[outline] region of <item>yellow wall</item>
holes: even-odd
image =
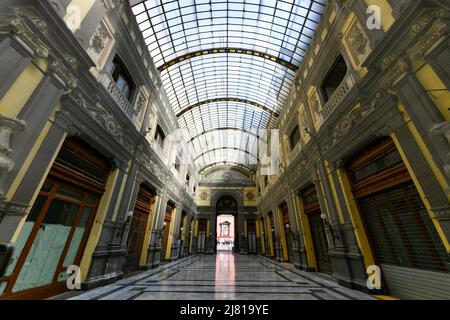
[[[441,188],[445,194],[445,190],[449,189],[449,185],[446,180],[439,168],[437,164],[434,160],[432,155],[418,131],[416,127],[409,116],[404,107],[400,102],[398,106],[399,111],[403,114],[405,123],[406,123],[420,150],[422,154],[427,162],[437,181]],[[446,195],[449,202],[450,202],[450,195]]]
[[[148,253],[148,249],[151,237],[152,227],[152,219],[154,215],[156,215],[155,211],[159,206],[160,197],[158,196],[155,200],[155,201],[150,210],[147,222],[146,231],[144,239],[143,244],[140,260],[140,266],[145,266],[147,262]]]
[[[267,215],[266,220],[267,229],[269,229],[265,231],[268,232],[268,236],[270,252],[270,256],[274,256],[275,255],[274,248],[272,233],[272,228],[274,228],[271,223],[270,219]]]
[[[329,180],[335,206],[337,210],[339,221],[342,224],[346,223],[343,215],[342,208],[340,207],[340,203],[338,198],[337,193],[335,186],[333,177],[330,170],[328,166],[328,161],[325,161],[325,165],[327,172],[327,173]],[[321,193],[324,194],[326,193]]]
[[[266,251],[265,244],[264,232],[265,234],[264,228],[264,224],[260,221],[258,219],[257,223],[260,230],[260,240],[262,252],[265,256]]]
[[[30,63],[19,76],[16,80],[12,85],[8,91],[0,101],[0,114],[13,117],[17,117],[20,112],[25,105],[28,100],[43,78],[44,76],[43,72],[37,68],[34,64]]]
[[[449,109],[450,105],[450,92],[443,82],[438,76],[429,64],[425,64],[423,67],[418,70],[416,74],[417,78],[424,88],[425,90],[430,91],[429,95],[441,113],[445,120],[450,120],[450,113]]]
[[[89,269],[92,258],[92,254],[96,247],[102,231],[108,208],[112,198],[114,187],[117,181],[119,171],[120,170],[116,169],[111,172],[107,183],[105,192],[102,197],[100,202],[88,240],[80,265],[81,279],[83,281],[86,279]]]
[[[283,250],[283,257],[284,261],[289,261],[289,254],[287,246],[287,236],[285,232],[285,229],[282,216],[282,212],[281,209],[278,209],[278,217],[280,228],[279,227],[282,248]]]
[[[434,214],[431,209],[431,206],[425,194],[420,182],[415,174],[405,153],[404,153],[402,145],[399,142],[395,134],[392,134],[392,137],[403,160],[409,172],[418,191],[426,208],[439,235],[447,251],[450,252],[450,243],[445,234],[439,222],[434,218]],[[410,125],[412,126],[412,122]],[[418,138],[420,137],[415,137]]]
[[[118,213],[120,206],[120,202],[122,199],[125,189],[126,184],[128,179],[128,174],[124,174],[123,180],[122,181],[120,190],[118,196],[114,199],[111,200],[116,202],[114,206],[115,208],[111,221],[116,221]],[[135,188],[139,188],[139,185],[135,184]],[[131,161],[129,161],[128,164],[129,167],[131,165]],[[128,210],[128,205],[127,208]]]
[[[59,102],[58,102],[53,113],[52,114],[38,137],[22,166],[19,171],[14,181],[8,191],[6,195],[6,199],[11,200],[14,195],[19,187],[23,179],[35,157],[39,149],[46,138],[51,127],[55,117],[55,113],[60,110],[61,106]],[[33,204],[38,196],[38,195],[53,164],[66,137],[66,134],[64,134],[57,148],[54,152],[53,156],[47,167],[35,192],[29,204],[30,207],[28,208],[27,213],[22,219],[17,228],[11,240],[12,243],[15,243],[19,235],[26,220],[27,216],[31,209]]]
[[[308,266],[312,268],[317,269],[317,264],[314,249],[309,220],[304,210],[303,201],[301,197],[297,195],[296,199],[297,205],[299,209],[300,223],[301,228],[303,233],[303,238],[305,246],[306,253]]]
[[[344,170],[340,169],[337,172],[338,178],[342,188],[346,204],[349,211],[350,218],[354,229],[354,232],[358,245],[362,252],[366,268],[370,266],[375,264],[374,259],[368,238],[366,234],[365,230],[358,207],[354,196],[351,190],[350,182],[347,174]]]
[[[178,211],[179,211],[176,207],[171,213],[171,221],[169,227],[169,235],[166,248],[165,254],[165,258],[166,260],[170,260],[171,258],[171,250],[173,239],[174,231],[176,223],[176,217]]]

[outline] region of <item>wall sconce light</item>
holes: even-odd
[[[291,227],[289,226],[291,225],[287,224],[284,226],[288,229]]]
[[[164,221],[163,225],[164,227],[168,224],[166,223],[168,222]]]
[[[123,236],[124,235],[126,226],[129,221],[131,221],[132,218],[134,214],[134,211],[128,211],[125,220],[123,222],[121,230],[119,234],[117,234],[117,237],[120,237],[120,242],[122,242]]]
[[[331,234],[333,238],[333,242],[335,240],[339,240],[339,237],[335,235],[332,225],[329,222],[328,215],[325,213],[321,213],[320,217],[324,222],[325,226],[328,226],[330,230]]]

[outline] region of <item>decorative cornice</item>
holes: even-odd
[[[450,146],[450,121],[447,121],[442,123],[436,124],[431,128],[431,133],[434,135],[444,135],[446,138]]]
[[[438,19],[433,23],[431,27],[421,39],[411,48],[407,51],[411,60],[416,60],[423,59],[447,37],[449,33],[450,29],[450,20]]]
[[[26,23],[24,19],[16,16],[14,17],[0,17],[0,33],[6,33],[4,32],[12,33],[14,37],[22,46],[25,49],[32,55],[36,55],[43,58],[47,58],[49,56],[50,50],[48,46],[40,39],[38,35],[33,32]]]
[[[428,9],[425,14],[418,19],[411,27],[409,33],[409,37],[412,39],[416,38],[419,34],[425,30],[434,20],[441,18],[450,18],[450,13],[448,9],[442,8],[431,8],[433,9]]]
[[[119,123],[112,114],[103,109],[99,108],[93,104],[88,102],[87,98],[78,90],[78,91],[70,93],[70,98],[74,101],[81,107],[100,125],[121,145],[131,154],[134,152],[134,147],[130,144],[124,139],[124,133],[123,129]]]
[[[40,32],[46,35],[48,34],[48,27],[47,23],[40,18],[37,13],[35,8],[31,6],[17,6],[12,8],[15,15],[20,16],[26,16]]]

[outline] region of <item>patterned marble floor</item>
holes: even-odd
[[[71,298],[71,300],[128,300],[132,299],[141,300],[301,300],[369,300],[373,298],[361,292],[347,289],[314,274],[300,271],[287,264],[281,264],[263,257],[235,255],[228,253],[220,253],[216,255],[193,256],[163,266],[157,269],[140,273],[106,286],[94,289]]]

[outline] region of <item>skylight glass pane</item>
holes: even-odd
[[[136,4],[132,9],[154,62],[158,68],[172,61],[177,62],[161,72],[161,79],[170,104],[175,114],[180,114],[179,121],[180,128],[187,128],[187,138],[198,152],[206,153],[198,161],[203,167],[217,161],[230,161],[229,157],[238,162],[248,159],[248,153],[255,152],[257,144],[254,137],[245,132],[274,128],[277,116],[284,106],[295,79],[295,72],[275,61],[252,55],[237,53],[211,53],[180,61],[175,60],[187,54],[216,49],[229,49],[236,48],[262,54],[268,54],[280,59],[296,68],[302,63],[327,4],[328,0],[187,0],[181,1],[163,0],[149,0]],[[217,140],[210,141],[195,137],[218,129]],[[223,98],[244,100],[252,103],[226,101],[203,103],[208,100],[225,99]],[[216,148],[225,148],[245,149],[245,151],[233,152],[228,149],[221,151],[208,152]],[[256,104],[264,108],[257,108],[251,104]],[[190,108],[199,103],[198,108]]]

